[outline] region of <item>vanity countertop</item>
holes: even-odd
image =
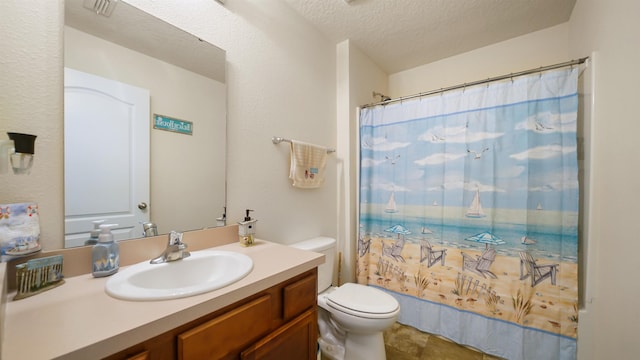
[[[6,308],[3,333],[2,356],[3,360],[26,359],[86,359],[101,358],[136,344],[254,294],[324,263],[324,255],[257,239],[255,245],[250,247],[241,247],[237,242],[216,247],[215,249],[233,251],[246,254],[253,259],[254,268],[245,278],[226,287],[203,294],[181,299],[158,301],[128,301],[115,299],[106,294],[104,287],[108,278],[94,278],[89,274],[67,278],[62,286],[28,298],[16,301],[11,300],[16,293],[10,293]]]

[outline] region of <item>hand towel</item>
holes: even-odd
[[[289,178],[293,181],[292,185],[295,187],[311,189],[320,187],[324,183],[325,177],[325,169],[327,153],[327,148],[294,140],[291,140],[291,161],[290,174]]]

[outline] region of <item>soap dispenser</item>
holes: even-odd
[[[246,215],[243,221],[238,223],[239,225],[239,241],[240,245],[245,247],[253,245],[254,241],[256,219],[251,219],[250,214],[251,209],[246,209]]]
[[[93,225],[93,228],[90,233],[90,237],[89,239],[85,241],[84,245],[94,245],[98,243],[99,239],[100,230],[99,227],[104,221],[105,220],[95,220],[97,221],[92,221]]]
[[[102,277],[111,275],[117,272],[119,267],[119,245],[114,240],[113,234],[111,232],[111,228],[117,226],[117,224],[103,224],[99,226],[100,232],[98,243],[92,247],[92,262],[93,266],[92,275],[95,277]]]

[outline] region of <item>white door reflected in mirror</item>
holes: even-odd
[[[141,224],[149,221],[149,206],[138,206],[149,201],[149,180],[150,96],[148,90],[65,67],[65,117],[64,121],[65,171],[65,247],[84,245],[93,227],[92,221],[101,220],[119,225],[112,231],[116,240],[128,239],[136,236],[141,230]]]

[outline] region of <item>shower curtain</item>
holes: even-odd
[[[360,201],[357,274],[358,282],[379,288],[393,295],[401,303],[400,322],[507,359],[575,359],[578,315],[577,262],[578,191],[577,139],[576,132],[578,101],[577,88],[578,68],[566,68],[462,89],[413,100],[366,108],[360,110]]]

